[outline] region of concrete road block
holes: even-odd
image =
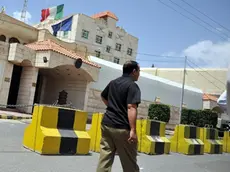
[[[74,109],[62,108],[58,107],[40,106],[36,106],[35,105],[31,124],[25,129],[23,141],[23,147],[27,148],[40,154],[88,154],[90,149],[90,137],[86,130],[87,112],[72,110]]]
[[[210,128],[200,128],[200,138],[204,144],[204,152],[210,154],[222,154],[223,150],[223,143],[222,145],[221,140],[218,139],[218,131],[216,129]]]
[[[138,120],[137,125],[137,131],[139,139],[138,146],[138,151],[144,153],[151,155],[164,154],[169,154],[170,150],[170,141],[165,136],[165,122],[164,122],[153,120],[143,119],[145,120]]]
[[[200,128],[194,126],[182,125],[177,125],[175,128],[174,136],[170,138],[171,144],[171,152],[175,152],[180,153],[187,155],[203,155],[204,153],[204,144],[199,138],[200,132]]]
[[[104,114],[102,113],[94,113],[92,116],[91,128],[90,129],[88,132],[88,133],[90,136],[91,140],[90,145],[90,149],[91,151],[99,153],[100,151],[101,132],[101,124]],[[139,120],[137,120],[137,134],[138,138],[139,138],[141,127],[140,129],[140,124],[141,124]],[[138,148],[140,144],[138,142]]]
[[[92,116],[91,128],[90,129],[88,132],[89,136],[90,134],[91,139],[90,146],[90,150],[94,152],[100,152],[100,148],[101,132],[101,123],[103,116],[103,114],[101,113],[94,113]]]
[[[230,132],[225,131],[224,133],[223,142],[223,152],[230,153]]]

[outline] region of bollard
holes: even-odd
[[[199,139],[200,129],[200,128],[194,126],[184,125],[177,125],[175,128],[174,136],[170,138],[171,144],[171,151],[174,152],[181,153],[187,155],[203,155],[204,153],[204,143]]]
[[[222,145],[221,140],[218,139],[218,131],[216,129],[212,128],[206,128],[207,126],[204,128],[200,128],[200,138],[204,144],[204,152],[210,154],[222,154],[223,150],[223,143]]]
[[[72,109],[66,108],[55,107],[43,106],[35,105],[31,124],[25,129],[23,141],[23,146],[28,149],[44,155],[47,154],[88,154],[90,146],[90,137],[86,131],[87,113],[82,111],[77,111]]]
[[[165,122],[158,121],[154,120],[145,119],[143,120],[138,120],[137,123],[137,133],[139,138],[138,151],[144,153],[151,155],[164,154],[169,154],[170,150],[170,142],[165,136]]]

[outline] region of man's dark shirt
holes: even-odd
[[[138,86],[132,79],[129,75],[122,75],[122,76],[116,79],[111,81],[102,92],[101,95],[104,99],[108,101],[108,105],[102,121],[102,124],[115,128],[126,129],[130,130],[130,127],[128,117],[128,104],[137,104],[137,107],[141,100],[141,94],[140,90]]]

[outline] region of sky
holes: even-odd
[[[146,0],[142,1],[138,0],[118,0],[114,1],[102,0],[86,0],[82,1],[70,0],[41,0],[37,1],[28,0],[26,20],[29,24],[36,24],[40,21],[42,9],[58,5],[64,3],[64,16],[75,13],[83,13],[90,16],[96,13],[108,10],[116,14],[119,19],[117,25],[123,27],[126,31],[139,39],[137,60],[142,67],[151,67],[153,63],[155,67],[184,67],[184,56],[188,56],[187,67],[205,67],[214,68],[227,67],[230,62],[230,0],[160,0]],[[0,6],[5,6],[7,14],[16,18],[20,18],[24,0],[0,0]],[[219,25],[189,6],[185,2],[196,8],[221,25]],[[182,8],[178,7],[176,4],[180,5]],[[189,19],[181,15],[189,17]],[[166,5],[162,4],[161,2],[165,3]]]

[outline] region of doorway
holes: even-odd
[[[18,93],[19,91],[20,81],[22,70],[22,66],[20,66],[14,65],[12,74],[10,87],[9,92],[7,103],[7,105],[12,105],[16,105],[17,101]],[[7,108],[10,108],[15,109],[15,107],[9,107],[7,106]]]
[[[39,104],[40,102],[41,94],[42,90],[43,78],[41,74],[40,73],[39,71],[36,85],[36,87],[34,99],[34,103],[35,103]]]

